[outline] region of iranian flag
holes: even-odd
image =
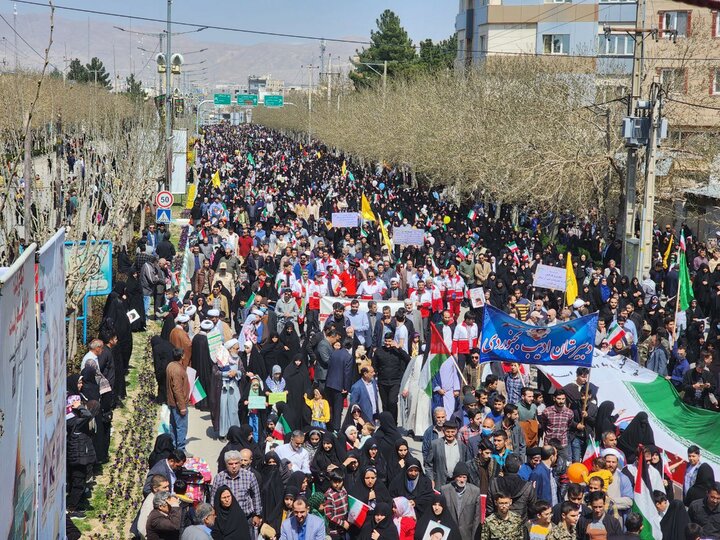
[[[419,379],[419,386],[428,396],[432,397],[432,380],[440,371],[443,365],[447,362],[453,362],[452,356],[445,343],[441,334],[435,325],[431,323],[431,343],[430,354],[423,366]]]
[[[474,221],[476,219],[477,215],[477,213],[474,208],[470,210],[467,215],[467,218]]]
[[[641,515],[643,519],[643,526],[639,537],[643,540],[650,540],[662,538],[662,533],[660,523],[660,518],[654,503],[649,483],[643,479],[644,457],[642,446],[638,447],[638,458],[637,471],[634,488],[634,495],[632,511]]]
[[[284,441],[284,436],[292,431],[291,430],[283,415],[281,414],[278,419],[273,432],[272,435],[276,440]]]
[[[592,461],[596,458],[600,456],[600,451],[599,447],[597,443],[592,435],[590,435],[588,443],[582,462],[587,468],[588,470],[592,470]]]
[[[507,244],[508,249],[512,252],[515,253],[519,252],[519,249],[516,243],[517,242],[512,241]]]
[[[348,496],[348,508],[347,521],[351,524],[359,528],[363,525],[371,508],[361,501],[349,495]]]
[[[615,320],[611,325],[608,330],[607,338],[609,343],[613,346],[622,339],[624,338],[625,332],[622,327],[621,328]]]
[[[196,378],[190,395],[190,402],[193,406],[207,397],[206,393],[201,384],[199,378]]]

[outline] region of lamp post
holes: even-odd
[[[360,62],[360,57],[357,55],[349,59],[354,66],[363,65],[368,67],[377,74],[382,77],[383,91],[383,106],[385,106],[387,85],[387,62],[386,60],[381,63],[365,62]],[[373,66],[381,67],[383,68],[382,73]]]

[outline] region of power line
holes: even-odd
[[[29,43],[7,20],[1,13],[0,17],[14,33],[20,39],[37,55],[44,61],[46,60],[44,55],[40,53],[34,48]],[[57,70],[60,71],[58,67],[51,62],[50,62],[48,57],[48,64]]]
[[[712,110],[720,111],[720,107],[688,102],[672,98],[666,95],[666,100],[672,102],[692,107],[705,109]]]
[[[211,25],[178,21],[170,21],[175,25],[218,30],[276,37],[286,37],[298,39],[315,40],[323,40],[334,42],[356,44],[371,45],[372,43],[368,41],[355,40],[338,38],[332,38],[276,32],[263,31]],[[55,9],[71,11],[104,16],[109,16],[144,21],[149,22],[166,23],[166,19],[138,16],[120,13],[65,6],[54,4]],[[15,0],[19,3],[43,7],[48,7],[46,4],[29,0]]]

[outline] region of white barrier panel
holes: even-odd
[[[66,372],[65,275],[64,250],[65,232],[62,228],[40,249],[38,269],[39,334],[38,338],[39,356],[39,405],[38,473],[39,478],[38,493],[38,538],[56,539],[64,538],[65,524],[66,448],[65,412],[66,398]]]
[[[0,374],[0,407],[3,431],[0,440],[0,453],[3,463],[0,473],[0,538],[38,538],[36,510],[38,481],[37,462],[37,427],[36,352],[35,259],[36,245],[32,243],[0,277]]]

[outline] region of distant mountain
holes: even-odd
[[[307,70],[300,69],[303,64],[320,65],[320,47],[317,41],[305,41],[294,43],[276,41],[248,46],[202,40],[204,34],[212,31],[206,31],[173,37],[173,52],[188,52],[208,48],[206,52],[185,55],[185,64],[193,64],[205,60],[202,65],[186,65],[187,77],[204,81],[211,89],[215,84],[246,85],[248,76],[271,74],[272,78],[285,81],[286,85],[307,85]],[[133,34],[116,29],[110,19],[84,21],[66,18],[56,14],[53,41],[50,56],[51,63],[63,72],[72,58],[78,58],[84,63],[88,62],[88,49],[90,57],[96,56],[102,60],[112,78],[116,75],[122,88],[127,75],[132,71],[147,86],[156,86],[158,78],[154,58],[159,50],[159,41],[157,37]],[[20,14],[17,19],[17,31],[41,55],[47,46],[49,31],[49,20],[46,14]],[[349,68],[348,58],[361,46],[341,43],[327,43],[326,60],[332,54],[334,72],[341,68],[345,74]],[[0,52],[5,70],[14,68],[14,36],[11,29],[1,22],[6,28],[0,35],[6,36],[0,44]],[[18,58],[20,66],[33,69],[42,67],[41,57],[18,39]],[[133,26],[132,31],[158,34],[163,30],[159,27]],[[126,29],[131,29],[126,20],[116,24]],[[4,17],[12,24],[12,13],[3,13]],[[206,73],[191,73],[205,68]],[[349,39],[368,39],[361,37],[349,37]],[[319,79],[315,70],[315,84]]]

